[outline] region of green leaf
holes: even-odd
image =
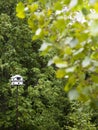
[[[91,75],[92,81],[98,84],[98,75]]]
[[[66,24],[64,18],[60,17],[62,18],[60,18],[54,22],[53,27],[54,29],[54,27],[60,31],[61,33],[64,29],[65,31]]]
[[[97,52],[93,52],[91,56],[91,59],[96,60],[98,59],[98,53]]]
[[[16,11],[17,13],[23,11],[24,11],[24,4],[21,2],[19,2],[16,7]]]
[[[91,59],[89,57],[85,57],[83,61],[82,62],[82,66],[85,67],[89,66],[91,62]]]
[[[65,49],[64,47],[63,53],[64,51],[64,54],[68,54],[68,55],[72,54],[72,49],[68,46],[67,45]]]
[[[68,65],[67,61],[62,60],[62,59],[57,56],[56,55],[53,59],[53,61],[56,65],[58,68],[64,68],[68,66]]]
[[[39,50],[40,51],[46,51],[48,49],[49,50],[51,48],[52,44],[50,43],[48,43],[44,41]]]
[[[67,92],[72,89],[76,82],[76,78],[75,75],[71,75],[68,80],[64,88],[65,91]]]
[[[95,9],[97,13],[98,11],[98,3],[97,1],[94,5],[94,9]]]
[[[92,36],[94,36],[98,35],[98,21],[92,21],[92,22],[89,28],[90,28],[90,32]],[[93,15],[94,17],[94,14]]]
[[[24,10],[25,12],[25,7],[23,3],[21,2],[19,2],[16,7],[16,14],[17,12],[16,16],[23,19],[24,17],[25,19],[25,14]]]
[[[56,77],[59,78],[63,78],[65,75],[65,70],[63,69],[58,69],[56,72]]]
[[[89,11],[85,8],[83,6],[82,11],[82,12],[84,15],[88,15],[89,13]]]
[[[76,67],[74,66],[70,67],[69,67],[66,69],[66,73],[70,73],[74,72]]]
[[[62,6],[61,1],[59,1],[54,4],[54,9],[57,10],[62,10]]]
[[[34,3],[28,6],[31,12],[33,12],[37,10],[38,8],[38,4],[36,3]]]
[[[16,14],[16,16],[22,19],[26,18],[25,17],[25,13],[24,12],[20,12]]]

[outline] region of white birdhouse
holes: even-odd
[[[23,85],[23,77],[19,75],[14,75],[16,76],[12,76],[11,79],[11,84],[12,86],[17,85]]]

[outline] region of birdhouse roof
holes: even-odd
[[[23,78],[21,77],[23,76],[17,75],[13,76],[10,78],[13,79],[17,77]]]

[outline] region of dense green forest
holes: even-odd
[[[94,96],[91,97],[94,102],[90,102],[92,101],[86,99],[88,98],[81,94],[81,98],[86,100],[79,100],[73,99],[75,100],[70,100],[73,95],[74,97],[74,90],[69,92],[64,91],[64,85],[68,84],[68,80],[61,75],[64,75],[62,70],[58,70],[56,65],[47,66],[48,62],[52,57],[56,55],[58,51],[57,48],[53,49],[46,55],[47,50],[41,53],[39,50],[41,50],[42,41],[41,37],[36,38],[32,37],[35,33],[27,26],[27,19],[19,19],[16,15],[16,11],[17,11],[16,7],[17,3],[25,0],[0,0],[0,130],[13,130],[17,129],[16,122],[17,122],[16,111],[16,99],[17,95],[15,86],[11,86],[10,79],[13,75],[19,74],[23,76],[24,82],[24,86],[19,86],[18,91],[19,91],[18,100],[18,130],[97,130],[98,128],[97,101],[97,97],[93,99]],[[18,6],[23,6],[21,2]],[[85,78],[85,82],[89,80]],[[36,4],[34,7],[36,8]],[[61,22],[63,21],[58,21]],[[68,50],[67,51],[69,54]],[[72,81],[73,83],[73,78]],[[94,93],[95,95],[95,90]],[[96,94],[97,96],[97,91]]]

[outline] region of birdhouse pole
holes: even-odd
[[[18,92],[18,87],[23,85],[23,80],[22,76],[18,75],[14,75],[16,76],[12,76],[11,79],[11,84],[12,86],[16,86],[16,130],[20,129],[19,128],[19,123],[18,119],[19,115],[18,106],[19,103],[18,102],[19,93]]]

